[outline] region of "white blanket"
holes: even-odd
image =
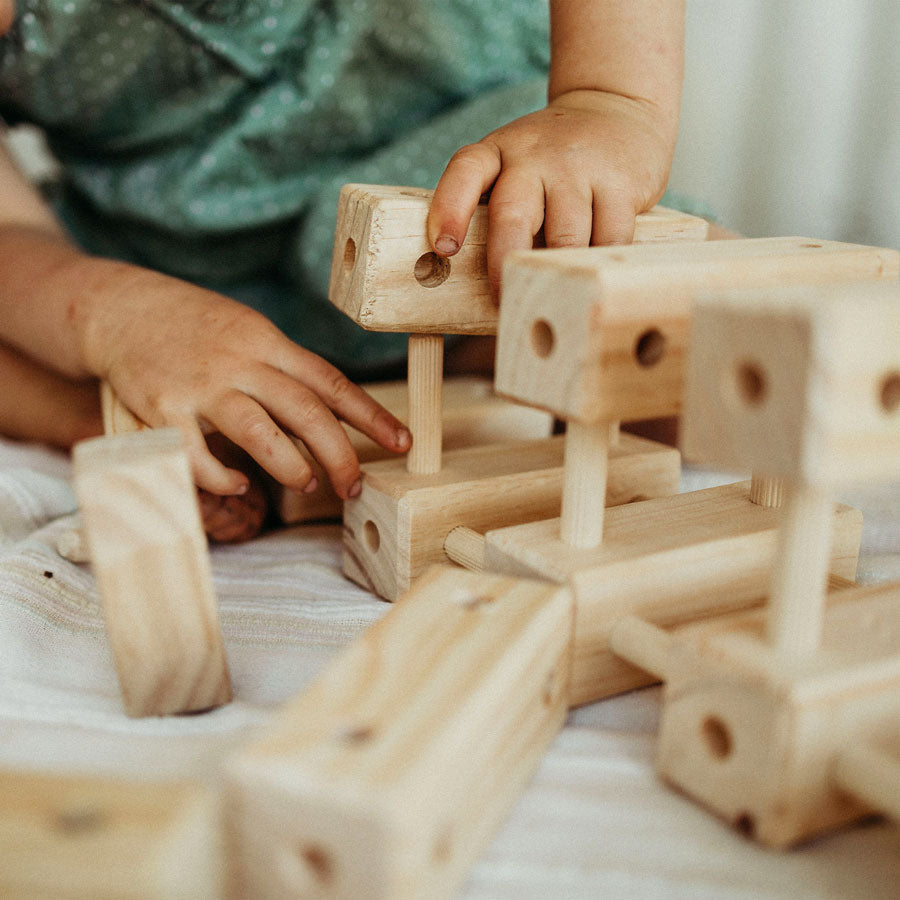
[[[41,448],[0,441],[0,766],[158,778],[209,773],[236,742],[305,684],[339,648],[384,614],[387,606],[340,575],[340,529],[336,526],[303,526],[281,531],[240,547],[212,549],[213,571],[236,700],[225,708],[199,716],[135,720],[124,716],[90,568],[69,563],[55,553],[55,537],[75,510],[65,458]],[[830,836],[783,855],[759,849],[657,781],[652,764],[660,695],[653,687],[575,711],[498,837],[473,871],[460,897],[482,900],[542,898],[896,898],[900,893],[900,828],[877,820]],[[868,514],[860,572],[863,579],[900,578],[900,485],[850,496]],[[686,472],[683,487],[692,489],[715,480],[706,473]]]

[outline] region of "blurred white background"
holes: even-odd
[[[681,132],[670,187],[707,200],[725,225],[752,236],[797,234],[900,248],[900,0],[688,0],[687,69]]]

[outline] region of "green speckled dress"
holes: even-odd
[[[453,151],[504,123],[544,105],[548,59],[548,0],[185,0],[18,0],[14,28],[0,40],[0,115],[9,122],[28,121],[43,127],[65,173],[58,211],[77,240],[91,252],[136,262],[214,288],[261,310],[294,339],[359,377],[404,357],[405,336],[365,333],[335,311],[325,299],[338,192],[346,181],[434,186]]]

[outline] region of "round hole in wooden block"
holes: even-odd
[[[355,264],[357,251],[355,242],[352,237],[348,237],[345,245],[343,259],[343,265],[345,274],[349,274]]]
[[[312,891],[319,892],[323,888],[331,886],[335,877],[335,867],[331,855],[319,845],[303,843],[295,848],[285,847],[280,856],[280,869],[283,879],[292,892],[304,895]]]
[[[55,830],[67,835],[79,835],[96,831],[105,825],[107,819],[101,809],[93,805],[88,804],[84,805],[73,806],[59,811],[54,822]]]
[[[375,733],[373,727],[369,725],[350,726],[340,733],[340,738],[343,742],[354,745],[362,745],[367,743],[373,738]]]
[[[415,262],[414,275],[418,283],[427,288],[437,287],[444,283],[450,276],[451,266],[450,260],[439,256],[433,252],[426,252]]]
[[[643,332],[636,342],[634,351],[637,362],[643,367],[647,368],[657,365],[666,353],[666,338],[658,329],[652,328]]]
[[[900,372],[891,372],[882,379],[880,389],[880,402],[883,410],[887,413],[895,413],[900,406]]]
[[[721,719],[716,716],[708,716],[701,725],[701,733],[710,755],[717,759],[726,759],[732,753],[732,739],[730,730]]]
[[[554,330],[551,324],[546,319],[538,319],[533,324],[531,330],[531,345],[535,355],[542,359],[549,357],[554,351],[556,343],[556,338]]]
[[[369,551],[373,553],[377,553],[380,547],[380,532],[375,522],[371,520],[367,520],[364,524],[363,528],[364,542]]]
[[[762,368],[755,363],[745,361],[738,364],[735,370],[735,380],[738,396],[743,403],[749,406],[756,407],[763,405],[767,395],[768,387],[766,376]]]
[[[756,826],[755,817],[748,812],[741,812],[735,819],[734,826],[737,831],[744,836],[751,839],[755,837]]]

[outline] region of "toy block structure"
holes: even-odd
[[[441,430],[442,334],[496,334],[499,312],[490,292],[486,262],[487,206],[476,209],[464,245],[452,259],[439,258],[429,249],[425,225],[432,192],[410,188],[346,185],[340,195],[329,299],[357,323],[371,330],[409,332],[409,411],[413,445],[404,466],[396,461],[365,465],[362,495],[345,504],[345,574],[389,600],[396,599],[427,566],[446,557],[442,545],[451,528],[462,525],[480,530],[557,514],[558,494],[547,486],[558,478],[557,446],[550,442],[542,452],[497,446],[495,453],[507,456],[500,468],[477,451],[445,451]],[[679,459],[671,449],[629,438],[619,447],[620,469],[636,476],[627,485],[619,472],[615,493],[625,498],[673,493],[677,486]],[[708,230],[705,220],[660,208],[637,218],[635,241],[703,241]],[[527,469],[535,465],[550,465],[552,472]],[[441,505],[440,495],[453,498],[449,507]],[[668,472],[660,482],[658,473],[661,465]]]
[[[65,897],[80,900],[117,897],[132,900],[217,900],[222,896],[224,863],[216,801],[201,785],[184,782],[157,783],[10,771],[0,773],[0,897],[35,898]]]
[[[234,895],[264,899],[303,896],[389,898],[450,897],[497,829],[565,720],[573,619],[572,598],[564,588],[493,575],[468,573],[453,567],[435,567],[382,619],[342,652],[295,701],[289,703],[262,735],[238,752],[230,764],[226,800],[234,866]]]
[[[150,429],[143,431],[94,439],[77,444],[74,451],[75,487],[82,514],[92,566],[102,600],[105,621],[126,709],[130,716],[160,715],[208,709],[230,701],[231,690],[212,582],[208,553],[183,438],[177,429]]]
[[[571,701],[578,705],[646,683],[647,678],[609,652],[608,635],[613,621],[630,612],[667,626],[760,602],[764,595],[777,535],[777,483],[757,479],[752,502],[750,485],[742,483],[674,497],[651,499],[615,509],[603,509],[611,423],[677,414],[681,409],[688,336],[693,305],[698,294],[739,284],[758,286],[898,277],[898,254],[889,250],[799,238],[780,238],[683,244],[533,251],[512,256],[504,275],[504,292],[516,300],[502,305],[495,386],[500,394],[550,411],[568,420],[561,517],[488,531],[484,560],[487,569],[570,584],[577,602],[576,648]],[[854,510],[828,508],[834,519],[833,572],[854,577],[862,520]],[[547,302],[554,296],[566,297],[566,303]]]
[[[524,408],[498,397],[490,380],[476,377],[452,377],[443,381],[442,420],[443,448],[447,450],[513,440],[536,440],[549,437],[553,426],[552,417],[544,411]],[[298,440],[297,445],[307,458],[318,481],[318,488],[310,494],[283,489],[277,502],[279,518],[286,524],[341,516],[343,503],[335,494],[323,469],[309,454],[302,442]],[[409,422],[409,393],[405,381],[365,384],[364,389],[379,403],[404,422]],[[350,442],[361,463],[393,458],[392,454],[352,427],[345,426]]]
[[[900,288],[893,284],[854,285],[739,292],[717,296],[697,308],[687,392],[684,443],[689,457],[725,465],[746,464],[785,480],[785,498],[766,608],[737,621],[704,624],[669,638],[645,623],[630,632],[633,653],[618,632],[615,646],[634,661],[654,667],[666,680],[657,765],[661,776],[745,833],[770,846],[786,847],[881,808],[896,814],[900,792],[896,737],[900,723],[900,584],[847,588],[832,605],[824,602],[834,519],[832,492],[848,484],[896,477],[900,446]]]

